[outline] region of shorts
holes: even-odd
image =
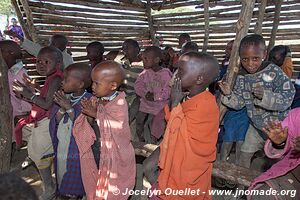
[[[37,127],[34,126],[34,124],[29,124],[23,127],[22,131],[24,136],[28,137],[27,138],[28,143],[27,147],[28,151],[28,155],[35,163],[38,169],[43,169],[49,167],[52,163],[54,153],[53,148],[52,141],[50,135],[49,128],[49,124],[50,120],[47,118],[45,118],[37,122]]]
[[[241,147],[241,152],[250,153],[254,153],[258,151],[259,150],[263,150],[264,144],[265,144],[265,140],[260,136],[256,128],[250,123],[246,135],[245,140]]]

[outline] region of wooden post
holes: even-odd
[[[208,48],[209,32],[209,0],[204,0],[204,14],[205,24],[205,28],[204,39],[202,52],[205,53],[206,53]]]
[[[10,168],[12,141],[12,130],[13,126],[12,107],[10,99],[10,93],[8,81],[8,68],[2,56],[2,53],[0,49],[0,103],[1,107],[0,108],[0,120],[1,118],[0,128],[0,174],[2,173],[9,172]]]
[[[16,0],[11,0],[11,4],[12,4],[14,8],[19,22],[21,26],[23,31],[26,38],[32,40],[32,39],[29,32],[28,27],[27,25],[26,27],[26,24],[23,19],[23,17],[18,4]]]
[[[270,51],[273,46],[274,46],[277,32],[280,21],[280,16],[281,8],[283,0],[279,0],[277,1],[276,1],[275,5],[275,9],[274,18],[273,27],[271,32],[271,36],[269,42],[268,48],[268,52]]]
[[[31,37],[33,41],[34,42],[38,42],[38,38],[36,32],[36,30],[34,26],[32,14],[31,10],[28,3],[28,0],[20,0],[22,4],[27,20],[26,19],[28,27]]]
[[[242,6],[238,21],[237,20],[236,31],[236,36],[233,45],[231,53],[230,60],[227,73],[226,76],[226,82],[230,84],[231,88],[233,88],[237,74],[238,74],[239,70],[240,63],[239,62],[239,45],[242,38],[247,35],[252,17],[255,4],[255,0],[241,0],[242,2]],[[219,101],[220,111],[220,121],[222,120],[224,115],[226,112],[227,108],[220,102]]]
[[[260,7],[259,6],[259,11],[257,20],[254,32],[257,34],[261,34],[262,32],[262,25],[264,18],[265,11],[268,0],[261,0]]]
[[[147,0],[146,11],[148,22],[150,37],[151,40],[153,45],[155,46],[159,46],[159,42],[156,38],[155,35],[155,31],[153,25],[153,21],[151,11],[151,0]]]

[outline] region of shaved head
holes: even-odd
[[[96,65],[92,72],[93,73],[101,73],[106,75],[104,76],[110,80],[110,81],[115,82],[116,82],[119,87],[123,82],[125,77],[125,75],[124,70],[120,64],[114,61],[105,61]]]
[[[90,86],[91,84],[91,67],[87,64],[79,63],[75,63],[70,65],[65,69],[65,73],[70,73],[71,75],[72,76],[79,80],[84,82],[84,87],[86,88]]]

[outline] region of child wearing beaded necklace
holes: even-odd
[[[54,100],[57,105],[53,107],[50,118],[50,131],[55,155],[54,158],[54,162],[56,178],[56,193],[58,196],[82,198],[85,194],[81,176],[79,150],[72,132],[74,122],[81,112],[80,102],[82,98],[88,98],[92,95],[86,92],[86,88],[90,86],[91,82],[90,75],[92,68],[84,64],[75,63],[65,69],[64,75],[64,79],[62,83],[62,90],[55,93],[54,96]]]
[[[81,101],[82,109],[82,114],[76,119],[73,131],[80,152],[81,168],[84,185],[88,200],[98,200],[102,199],[117,200],[128,200],[129,194],[124,196],[126,190],[132,190],[135,184],[136,167],[135,160],[135,155],[133,147],[131,143],[131,137],[128,116],[128,106],[126,101],[124,92],[118,92],[117,89],[124,80],[124,72],[121,65],[113,61],[104,61],[96,66],[92,72],[92,88],[94,97],[89,100],[85,99]],[[99,164],[95,164],[95,154],[93,150],[93,146],[94,142],[97,138],[96,132],[92,124],[95,122],[99,128],[100,134],[100,155],[100,160]],[[118,195],[115,191],[119,191]]]

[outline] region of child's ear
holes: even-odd
[[[83,81],[81,81],[79,87],[80,88],[84,88],[85,84],[85,82]]]
[[[113,81],[115,82],[111,82],[111,90],[115,90],[119,87],[118,86],[117,82]]]
[[[199,75],[197,78],[196,84],[199,85],[203,84],[204,80],[203,76]]]

